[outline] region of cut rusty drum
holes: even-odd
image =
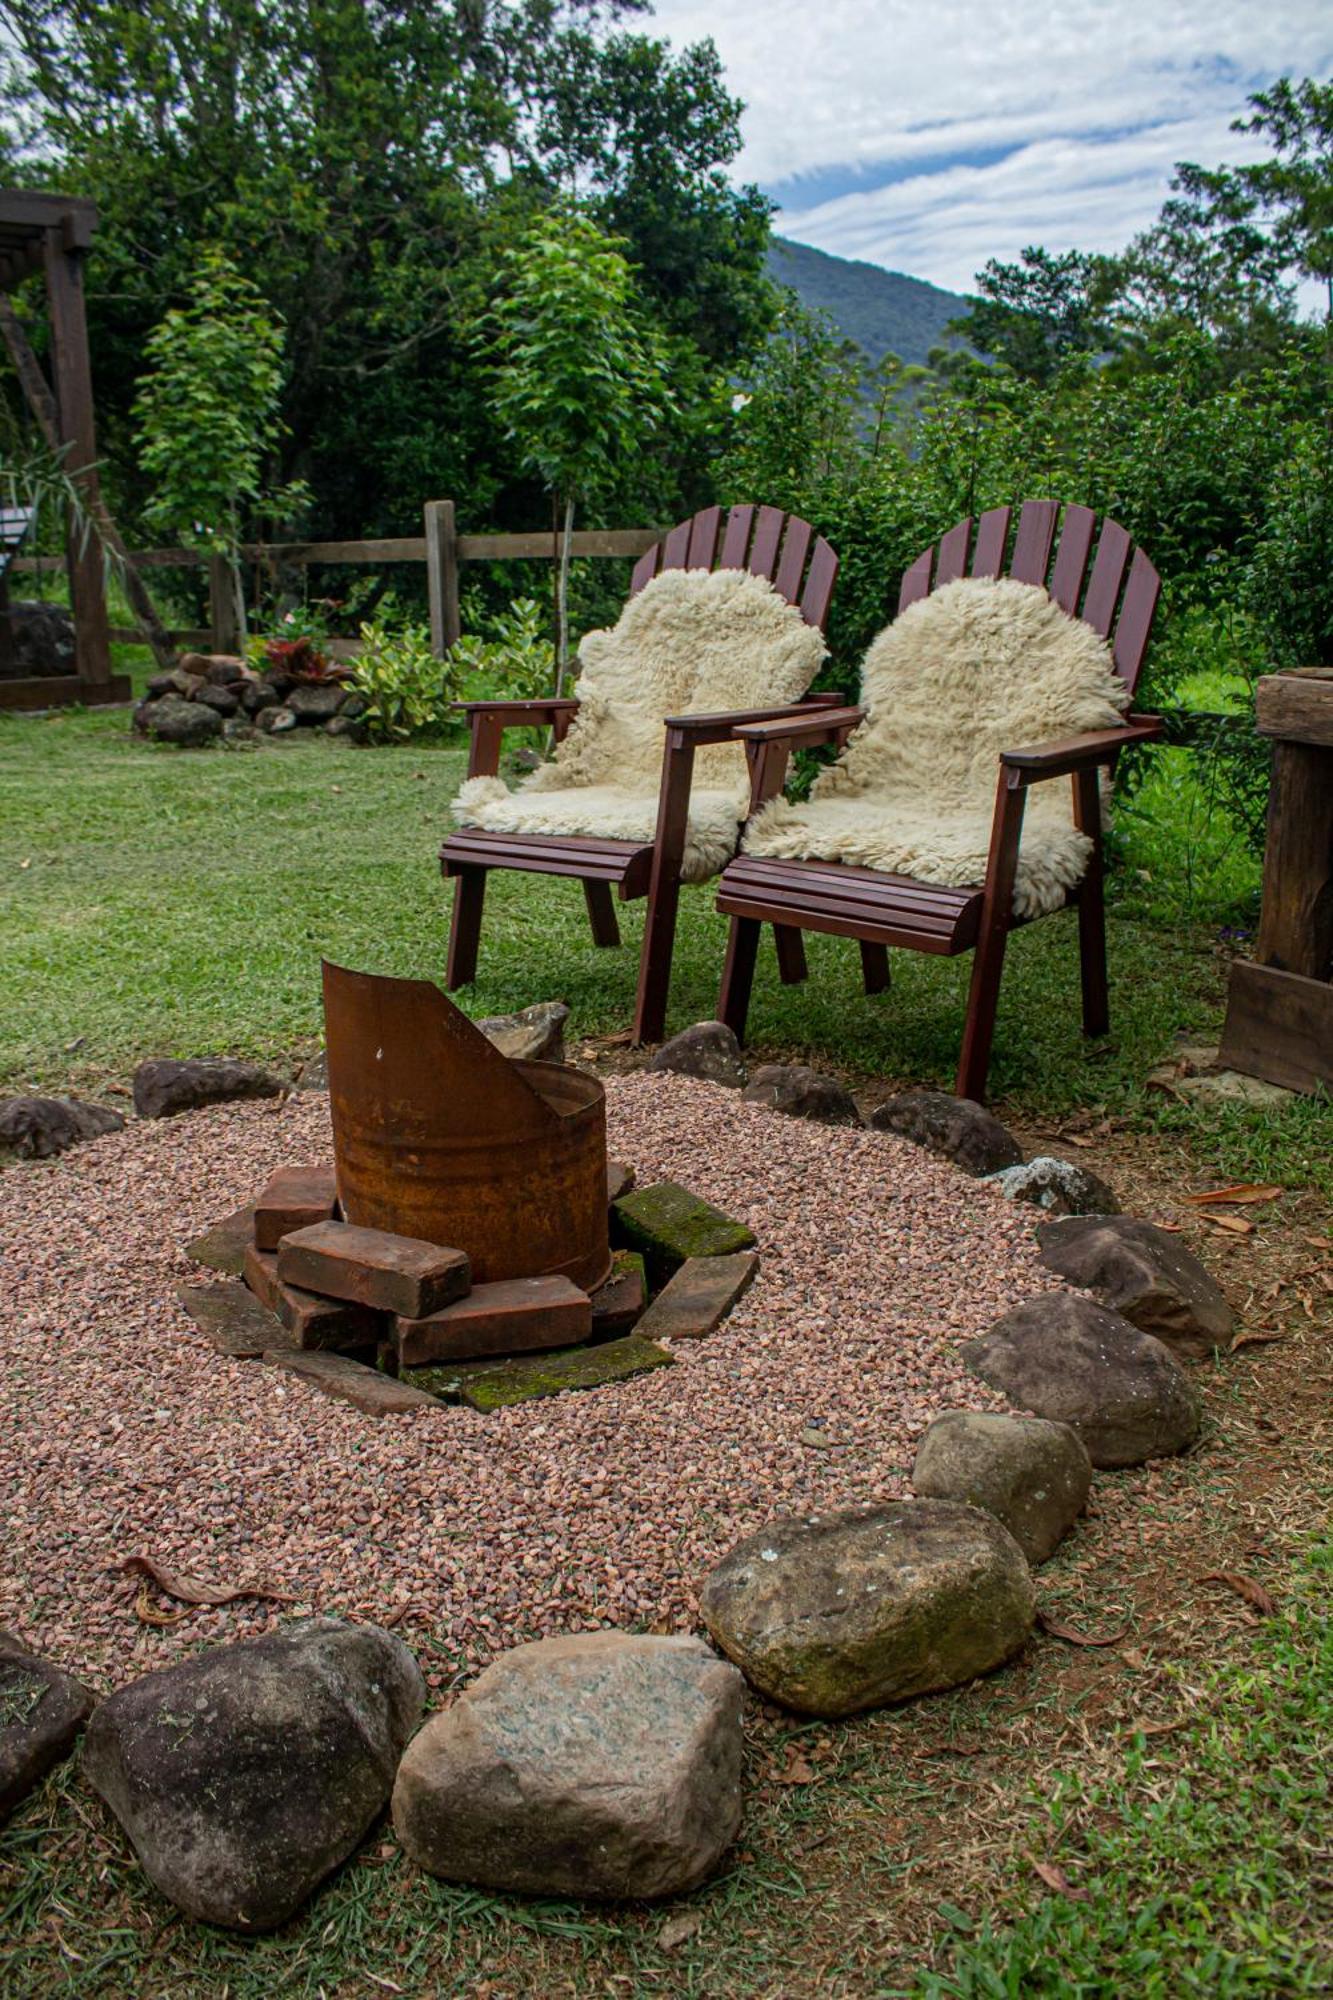
[[[338,1196],[347,1221],[458,1248],[468,1253],[475,1283],[560,1273],[590,1292],[609,1275],[605,1098],[600,1082],[570,1068],[506,1059],[434,983],[350,971],[325,962],[323,972],[327,1060]]]

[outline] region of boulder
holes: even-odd
[[[240,690],[241,705],[249,715],[256,715],[262,710],[276,708],[279,704],[279,695],[270,681],[264,677],[253,681],[247,681]]]
[[[53,1157],[82,1142],[122,1129],[125,1123],[123,1116],[110,1108],[73,1099],[18,1096],[0,1100],[0,1148],[9,1148],[25,1159]]]
[[[310,725],[328,721],[337,714],[343,704],[346,690],[339,681],[310,684],[296,684],[287,696],[286,706],[301,724]]]
[[[415,1737],[402,1761],[393,1793],[393,1825],[406,1851],[424,1870],[446,1879],[519,1894],[627,1899],[661,1898],[691,1890],[707,1877],[740,1829],[743,1680],[699,1639],[603,1631],[542,1640],[505,1653]]]
[[[534,1004],[514,1014],[478,1019],[474,1024],[503,1054],[513,1060],[564,1063],[564,1029],[570,1009],[561,1001]]]
[[[11,661],[6,674],[15,678],[43,678],[73,675],[77,672],[77,643],[72,615],[66,607],[42,600],[14,600],[8,605],[6,613],[11,633]]]
[[[1044,1155],[1033,1158],[1025,1164],[1011,1166],[984,1177],[1008,1199],[1030,1203],[1055,1216],[1094,1214],[1111,1215],[1120,1213],[1120,1203],[1108,1184],[1088,1169],[1075,1163]]]
[[[199,747],[216,739],[221,733],[222,717],[211,707],[199,701],[169,693],[151,704],[143,719],[149,733],[157,740],[183,747]]]
[[[240,706],[238,693],[232,687],[210,683],[200,688],[194,699],[199,703],[209,707],[224,718],[235,716]]]
[[[804,1065],[765,1064],[755,1070],[743,1092],[743,1101],[758,1104],[787,1115],[836,1126],[862,1127],[863,1121],[851,1095],[841,1083]]]
[[[287,705],[266,706],[259,711],[258,720],[259,727],[266,733],[279,735],[294,732],[298,726],[298,718]]]
[[[1235,1329],[1235,1314],[1214,1278],[1180,1240],[1150,1223],[1130,1216],[1064,1216],[1041,1226],[1037,1237],[1042,1263],[1072,1283],[1097,1295],[1100,1301],[1184,1358],[1201,1359],[1228,1345]]]
[[[891,1132],[949,1160],[973,1176],[983,1176],[1022,1163],[1023,1150],[1008,1129],[980,1104],[940,1091],[923,1089],[904,1092],[875,1109],[868,1121],[873,1129]]]
[[[648,1066],[653,1071],[670,1071],[735,1088],[744,1087],[748,1077],[738,1039],[731,1028],[718,1021],[705,1021],[693,1025],[662,1044],[652,1057]]]
[[[912,1474],[912,1486],[918,1496],[959,1501],[993,1515],[1009,1530],[1030,1564],[1040,1564],[1052,1554],[1084,1509],[1092,1480],[1088,1453],[1076,1432],[1066,1424],[1035,1418],[959,1410],[946,1412],[931,1423],[918,1446]]]
[[[297,1074],[294,1087],[298,1090],[328,1091],[327,1053],[322,1049],[303,1064]]]
[[[30,1653],[13,1635],[0,1631],[0,1827],[47,1773],[68,1755],[96,1700],[88,1689],[50,1662]]]
[[[1197,1436],[1201,1419],[1201,1400],[1189,1376],[1167,1347],[1119,1315],[1073,1293],[1052,1290],[1018,1304],[979,1339],[965,1344],[959,1352],[969,1370],[1020,1408],[1075,1429],[1094,1467],[1122,1467],[1185,1450]]]
[[[251,745],[258,741],[258,731],[244,715],[236,715],[224,719],[222,737],[223,742],[229,745]]]
[[[397,1762],[422,1713],[425,1687],[413,1656],[400,1640],[374,1626],[316,1618],[204,1653],[130,1683],[97,1708],[87,1731],[81,1759],[84,1774],[123,1826],[154,1886],[191,1917],[248,1932],[269,1930],[289,1919],[318,1884],[354,1850],[390,1795]]]
[[[955,1686],[998,1667],[1022,1646],[1034,1622],[1035,1596],[1027,1563],[1010,1533],[987,1512],[945,1500],[916,1499],[865,1510],[777,1520],[736,1546],[708,1576],[700,1595],[702,1613],[712,1637],[763,1695],[799,1712],[833,1718]]]
[[[138,1066],[132,1080],[134,1106],[139,1117],[154,1118],[170,1116],[220,1102],[281,1096],[286,1087],[282,1079],[257,1064],[226,1058],[181,1059],[147,1059]]]

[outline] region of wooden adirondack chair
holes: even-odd
[[[494,868],[580,878],[596,945],[617,947],[620,937],[611,891],[614,885],[621,901],[648,898],[633,1028],[635,1042],[659,1040],[664,1027],[695,751],[705,745],[729,741],[738,722],[774,719],[838,704],[839,696],[810,696],[797,709],[788,704],[742,713],[664,717],[665,747],[656,833],[651,843],[461,829],[447,837],[440,851],[442,873],[455,883],[446,982],[451,992],[475,978],[487,874]],[[804,521],[771,507],[738,506],[727,511],[712,507],[679,524],[641,556],[630,578],[632,596],[664,569],[744,569],[769,580],[810,625],[823,631],[839,564],[832,547]],[[558,741],[567,733],[579,704],[573,698],[462,704],[470,723],[469,777],[496,775],[505,727],[549,725]]]
[[[1109,1029],[1099,773],[1127,746],[1160,735],[1157,717],[1131,717],[1125,727],[1002,752],[986,879],[973,887],[947,887],[837,862],[774,859],[740,853],[719,878],[718,908],[732,919],[718,1013],[743,1039],[761,924],[847,936],[859,940],[866,992],[883,991],[889,984],[888,948],[895,946],[950,956],[976,949],[955,1093],[978,1100],[984,1097],[1007,936],[1022,921],[1013,914],[1014,881],[1028,786],[1056,778],[1072,779],[1076,825],[1093,839],[1092,862],[1066,901],[1078,907],[1084,1033],[1095,1036]],[[902,579],[898,611],[961,576],[1010,578],[1044,586],[1056,603],[1111,642],[1116,673],[1134,693],[1161,588],[1156,570],[1119,524],[1079,507],[1033,501],[1022,505],[1007,564],[1011,509],[1001,508],[961,522],[913,564]],[[863,712],[852,709],[737,728],[751,759],[753,811],[782,790],[789,753],[795,746],[846,742]],[[803,954],[787,947],[781,970],[785,982],[804,977]]]

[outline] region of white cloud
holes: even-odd
[[[1188,157],[1209,164],[1246,157],[1254,143],[1228,131],[1249,93],[1283,73],[1327,75],[1333,56],[1328,0],[1083,0],[797,0],[656,0],[655,27],[678,46],[709,34],[717,42],[731,88],[747,102],[738,178],[756,180],[781,201],[780,230],[838,254],[866,258],[962,290],[989,255],[1011,258],[1030,241],[1058,248],[1117,249],[1159,209],[1175,161]]]

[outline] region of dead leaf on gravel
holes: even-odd
[[[1276,1603],[1264,1586],[1252,1578],[1233,1572],[1209,1572],[1200,1577],[1199,1581],[1221,1583],[1259,1612],[1264,1617],[1273,1617],[1277,1615]]]
[[[1089,1901],[1089,1892],[1073,1885],[1064,1870],[1056,1864],[1039,1862],[1034,1860],[1031,1865],[1038,1877],[1053,1891],[1073,1901]]]
[[[1254,1234],[1256,1225],[1251,1221],[1242,1217],[1222,1214],[1216,1215],[1203,1210],[1199,1219],[1215,1229],[1234,1235],[1247,1236]]]
[[[1268,1184],[1233,1184],[1217,1189],[1184,1194],[1183,1198],[1186,1202],[1203,1206],[1218,1204],[1244,1205],[1270,1201],[1281,1197],[1285,1192],[1284,1187]]]
[[[276,1602],[289,1603],[293,1601],[291,1594],[278,1591],[262,1583],[248,1583],[237,1586],[214,1585],[187,1574],[168,1570],[147,1555],[135,1554],[124,1559],[117,1565],[122,1572],[144,1574],[166,1595],[188,1606],[221,1606],[243,1598],[256,1598]]]
[[[685,1911],[666,1920],[657,1933],[656,1942],[661,1950],[672,1951],[696,1934],[702,1925],[702,1914],[698,1911]]]
[[[982,1742],[957,1739],[923,1746],[915,1754],[918,1759],[922,1760],[948,1756],[967,1758],[983,1754],[989,1746]]]
[[[1101,1635],[1094,1635],[1082,1632],[1057,1620],[1039,1608],[1037,1614],[1038,1624],[1050,1635],[1077,1646],[1096,1648],[1112,1646],[1120,1641],[1130,1629],[1130,1620],[1126,1621],[1112,1633]]]
[[[180,1622],[189,1615],[188,1608],[173,1612],[165,1612],[152,1605],[146,1584],[141,1589],[135,1604],[135,1613],[140,1622],[146,1625],[161,1628],[171,1627]]]

